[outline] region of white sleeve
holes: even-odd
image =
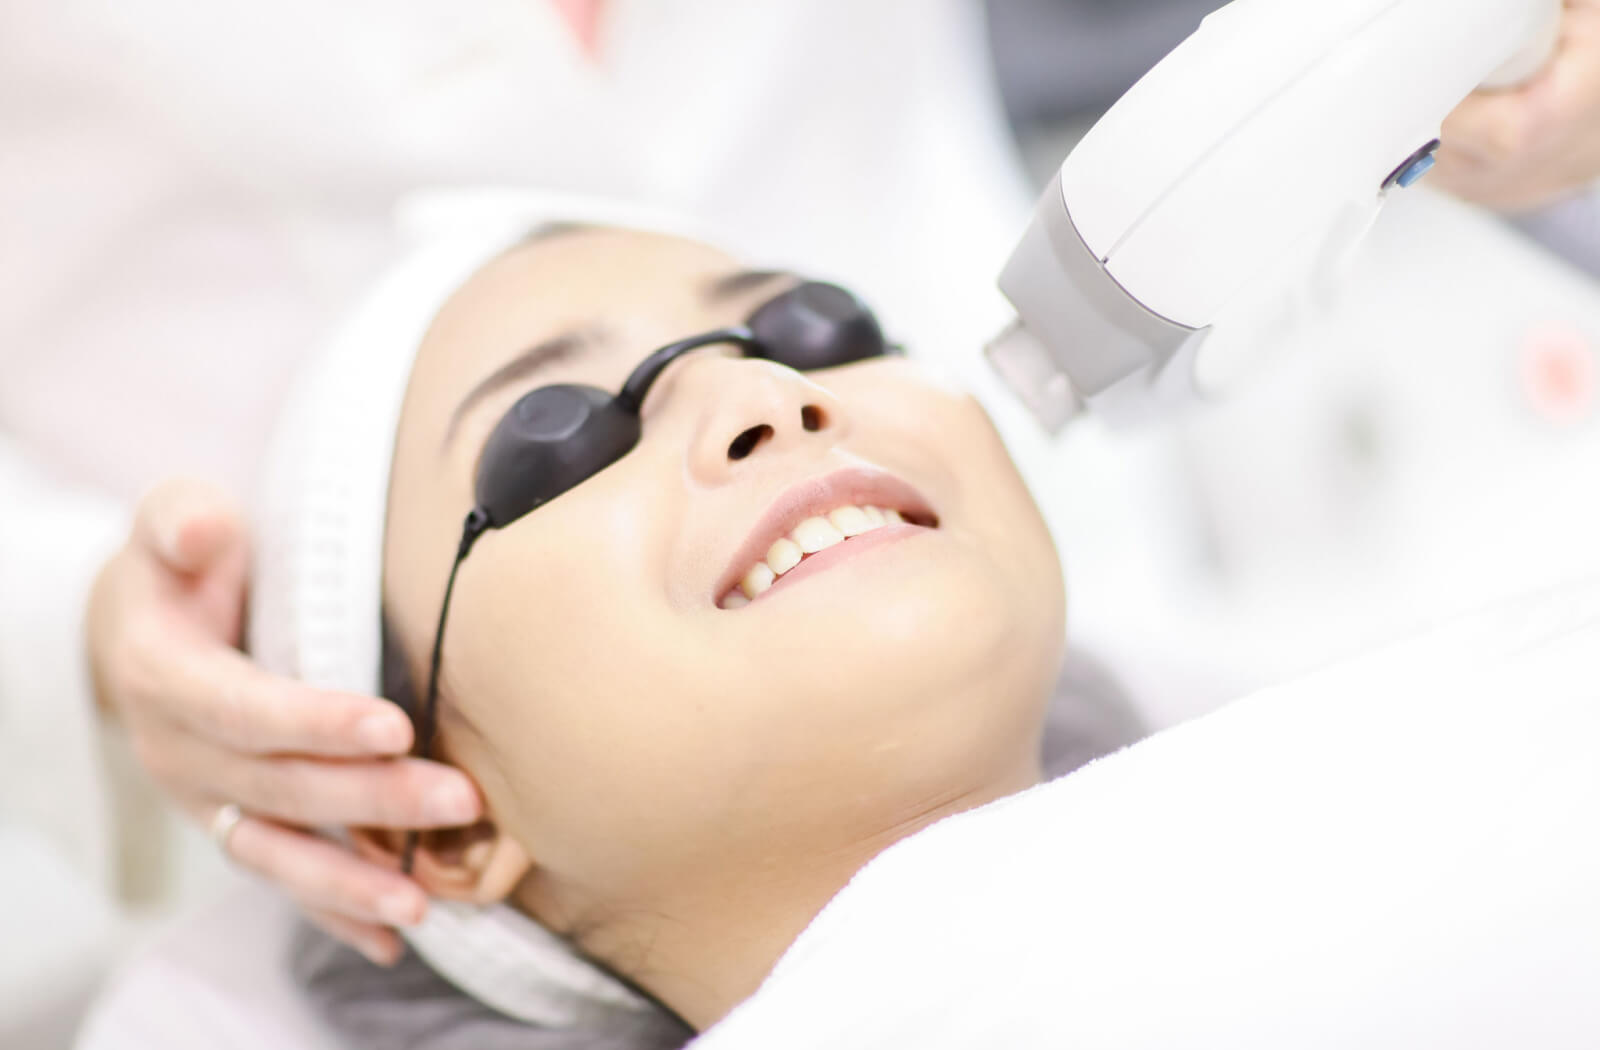
[[[253,881],[243,881],[191,910],[128,959],[106,984],[78,1032],[75,1050],[277,1050],[336,1050],[344,1044],[318,1018],[285,964],[299,915],[294,905],[274,889]]]
[[[16,444],[0,436],[0,817],[38,831],[93,884],[110,890],[115,876],[114,836],[110,821],[97,712],[89,676],[82,631],[88,595],[99,568],[125,535],[130,515],[112,499],[59,483],[33,463]]]

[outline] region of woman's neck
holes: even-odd
[[[869,831],[856,830],[834,842],[774,843],[759,857],[720,859],[672,885],[655,885],[645,898],[623,902],[576,899],[551,879],[534,876],[519,891],[517,903],[530,914],[549,922],[552,916],[596,914],[609,918],[590,931],[572,930],[587,952],[637,983],[701,1032],[754,992],[801,932],[862,867],[890,846],[947,817],[1027,789],[1041,780],[1037,761],[1029,757],[966,785],[931,795],[884,815]]]

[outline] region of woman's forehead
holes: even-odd
[[[487,263],[445,302],[422,342],[414,371],[428,373],[435,382],[454,376],[461,382],[536,342],[603,317],[627,313],[648,314],[668,307],[690,287],[698,273],[732,264],[724,254],[694,242],[655,234],[587,227],[525,242]]]
[[[691,298],[698,284],[708,275],[723,272],[738,265],[730,256],[708,245],[669,235],[604,228],[580,228],[532,238],[489,262],[446,302],[436,321],[436,327],[457,328],[489,324],[498,318],[524,325],[531,320],[548,317],[550,325],[592,317],[596,314],[649,313]]]

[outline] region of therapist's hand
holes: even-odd
[[[1583,188],[1600,177],[1600,0],[1566,0],[1559,47],[1551,63],[1532,81],[1515,90],[1479,93],[1467,99],[1445,123],[1434,183],[1464,198],[1504,211],[1525,211],[1544,206]]]
[[[125,724],[141,762],[184,810],[205,827],[225,803],[236,803],[246,815],[227,839],[232,859],[288,891],[318,926],[380,963],[397,959],[401,946],[391,927],[419,922],[428,902],[416,883],[310,831],[317,826],[424,828],[469,825],[481,816],[481,801],[470,780],[457,770],[405,757],[413,740],[408,717],[388,701],[319,690],[268,675],[239,651],[249,561],[247,533],[228,501],[204,485],[179,481],[162,486],[144,498],[127,544],[104,566],[93,589],[87,621],[87,639],[97,698]]]

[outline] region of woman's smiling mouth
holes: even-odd
[[[904,482],[885,473],[855,469],[800,483],[779,497],[742,546],[717,588],[717,605],[729,611],[745,607],[781,583],[814,574],[868,548],[938,526],[938,519],[921,495]]]

